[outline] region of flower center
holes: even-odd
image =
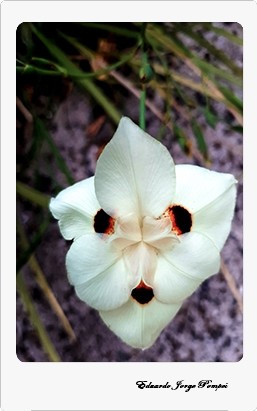
[[[127,266],[130,274],[129,282],[131,291],[131,297],[138,303],[143,305],[151,302],[154,297],[153,285],[159,252],[172,249],[179,241],[179,235],[190,231],[192,224],[192,219],[191,215],[186,209],[179,205],[171,205],[158,219],[150,216],[146,216],[141,219],[132,213],[125,216],[114,218],[110,216],[102,209],[97,212],[94,218],[94,228],[97,233],[105,234],[104,240],[121,253],[124,262]]]

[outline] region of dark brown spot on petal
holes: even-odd
[[[185,208],[179,205],[174,205],[170,207],[169,206],[168,213],[172,223],[172,231],[173,231],[178,235],[180,235],[190,231],[192,226],[192,216],[190,212]]]
[[[139,285],[135,288],[132,291],[131,295],[138,303],[142,304],[146,304],[150,302],[154,296],[153,289],[145,284],[142,280]]]
[[[102,209],[100,209],[96,214],[94,218],[94,228],[95,232],[105,234],[113,234],[114,230],[115,219],[110,216]]]

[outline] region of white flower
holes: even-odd
[[[74,287],[79,298],[100,312],[101,317],[110,329],[129,345],[139,348],[146,348],[152,345],[161,332],[176,314],[185,299],[193,293],[202,281],[219,271],[220,263],[220,252],[229,234],[234,210],[236,193],[236,179],[231,175],[212,171],[193,165],[175,165],[167,149],[159,142],[143,131],[128,118],[123,117],[113,138],[105,148],[97,163],[95,176],[79,182],[64,190],[50,202],[50,209],[54,217],[59,220],[59,226],[64,239],[74,240],[67,254],[66,263],[69,281]]]

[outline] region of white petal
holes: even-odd
[[[120,338],[127,344],[135,348],[145,349],[150,347],[158,337],[162,331],[175,316],[182,304],[163,304],[159,302],[154,298],[148,304],[142,305],[130,298],[128,302],[118,309],[110,311],[100,311],[101,317],[108,327]]]
[[[221,250],[230,232],[231,228],[231,224],[234,212],[236,196],[236,186],[232,185],[224,194],[215,201],[208,205],[203,208],[194,214],[193,230],[200,232],[211,238],[217,247]]]
[[[66,266],[70,283],[75,286],[76,292],[80,299],[96,309],[107,310],[113,309],[125,303],[128,299],[131,293],[131,289],[129,283],[128,274],[123,260],[121,254],[112,249],[102,236],[102,238],[96,234],[89,234],[80,237],[72,244],[66,258]]]
[[[70,240],[78,237],[87,233],[94,232],[93,224],[94,220],[94,216],[99,209],[101,208],[95,196],[94,183],[94,177],[92,177],[75,184],[61,191],[56,198],[51,199],[49,207],[54,217],[59,220],[60,231],[65,239]]]
[[[214,172],[200,167],[188,165],[178,165],[176,168],[177,185],[176,190],[176,194],[174,198],[174,203],[180,204],[188,209],[193,215],[193,224],[192,231],[197,231],[201,232],[212,239],[216,246],[221,250],[226,240],[231,228],[231,223],[233,216],[235,206],[236,194],[236,179],[230,174]]]
[[[69,280],[72,285],[78,285],[90,280],[98,275],[102,273],[116,263],[121,256],[121,254],[115,250],[106,242],[104,237],[97,234],[88,234],[80,237],[73,242],[66,256],[66,264]]]
[[[197,288],[200,283],[210,276],[218,272],[220,265],[220,256],[219,251],[211,240],[200,233],[190,232],[180,236],[180,242],[170,251],[166,251],[159,256],[158,260],[158,264],[153,281],[149,285],[153,287],[154,293],[157,299],[166,303],[173,303],[178,302],[187,297]]]
[[[167,149],[159,142],[146,133],[131,121],[129,118],[123,117],[114,136],[104,149],[98,161],[96,169],[95,182],[96,195],[101,206],[107,213],[113,216],[121,216],[130,213],[134,213],[142,217],[147,215],[157,217],[168,207],[173,196],[175,187],[175,169],[173,161]]]
[[[182,271],[178,269],[161,255],[159,255],[157,267],[152,285],[156,299],[164,303],[174,303],[182,301],[193,293],[203,280],[196,279],[191,277],[187,275]]]
[[[175,167],[176,171],[176,192],[173,201],[174,204],[178,204],[187,208],[192,213],[196,213],[204,207],[210,204],[220,198],[236,184],[235,178],[230,174],[217,172],[208,170],[208,169],[192,165],[178,165]],[[234,195],[231,198],[232,203],[234,203]]]
[[[130,283],[131,289],[140,283],[141,280],[144,280],[147,285],[152,278],[154,274],[156,268],[157,262],[157,257],[156,250],[152,247],[142,242],[130,246],[124,250],[124,257],[129,274],[130,278]]]
[[[78,297],[92,307],[98,310],[111,310],[121,306],[128,300],[131,294],[131,290],[129,286],[127,271],[122,258],[121,258],[110,267],[90,280],[86,281],[82,284],[75,286],[75,289]]]

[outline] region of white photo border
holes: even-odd
[[[154,410],[253,411],[257,406],[256,380],[250,375],[257,365],[256,300],[255,294],[257,279],[254,255],[256,241],[253,230],[257,228],[254,201],[257,197],[255,147],[256,90],[257,62],[255,54],[257,39],[257,5],[255,1],[193,1],[104,1],[3,1],[1,6],[1,195],[2,214],[1,223],[1,361],[2,409],[6,411],[46,410]],[[15,256],[16,206],[16,122],[15,99],[16,75],[15,64],[16,42],[16,29],[22,22],[47,21],[60,21],[69,22],[82,20],[96,22],[144,21],[171,22],[209,21],[214,22],[236,22],[242,25],[244,42],[244,241],[244,356],[239,362],[231,363],[74,363],[23,363],[16,356],[16,342],[15,323],[16,319],[15,268]],[[142,380],[162,382],[184,380],[192,383],[208,378],[218,383],[228,383],[228,388],[223,390],[210,390],[172,391],[165,389],[139,389],[136,384],[136,380]]]

